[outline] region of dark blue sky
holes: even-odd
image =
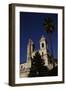
[[[58,29],[56,28],[58,28],[57,24],[58,20],[57,22],[58,18],[58,15],[57,14],[43,13],[38,13],[24,12],[20,12],[20,63],[24,63],[26,61],[27,57],[27,45],[29,38],[31,38],[35,44],[35,48],[38,50],[40,48],[39,45],[39,41],[42,35],[44,35],[44,37],[46,37],[48,44],[48,49],[51,54],[52,52],[50,48],[50,42],[48,38],[47,37],[47,32],[46,32],[44,27],[43,24],[43,23],[45,19],[45,17],[46,19],[49,15],[50,19],[51,17],[54,23],[54,33],[53,31],[51,38],[52,36],[52,42],[53,54],[54,58],[57,58],[58,56],[57,57],[58,51],[57,52],[58,46]]]

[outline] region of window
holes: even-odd
[[[44,43],[42,43],[42,48],[44,48]]]
[[[43,51],[42,53],[42,57],[44,55]]]

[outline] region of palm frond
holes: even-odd
[[[52,18],[49,17],[45,18],[45,19],[43,24],[47,32],[53,32],[54,28],[54,24]]]

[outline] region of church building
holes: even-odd
[[[29,69],[31,66],[31,58],[33,58],[34,57],[36,52],[40,52],[39,53],[44,61],[44,65],[47,66],[48,66],[48,62],[47,49],[47,44],[46,40],[44,36],[43,35],[39,41],[40,46],[39,50],[35,50],[35,46],[33,41],[30,39],[29,40],[27,47],[27,61]]]
[[[33,58],[35,56],[36,52],[40,52],[39,53],[44,63],[44,67],[45,65],[49,70],[53,69],[53,67],[54,63],[55,65],[54,60],[50,61],[52,59],[49,59],[48,54],[48,49],[47,51],[48,47],[47,42],[45,36],[44,38],[43,34],[39,41],[40,46],[39,50],[37,50],[35,49],[35,45],[33,41],[30,39],[29,40],[27,46],[27,58],[26,62],[20,65],[20,77],[28,77],[29,73],[30,73],[31,63],[31,58]]]

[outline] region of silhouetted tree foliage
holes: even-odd
[[[34,57],[35,58],[31,58],[31,67],[29,77],[34,77],[47,76],[52,76],[57,75],[57,67],[52,69],[50,72],[49,69],[45,66],[44,65],[43,59],[41,57],[39,53],[40,52],[36,52],[36,53]]]
[[[43,60],[40,55],[39,52],[36,52],[36,53],[33,59],[31,60],[32,62],[31,68],[29,76],[34,76],[32,77],[40,76],[44,76],[46,74],[47,68],[48,67],[44,67],[44,63]],[[44,74],[44,72],[45,72],[45,73]]]

